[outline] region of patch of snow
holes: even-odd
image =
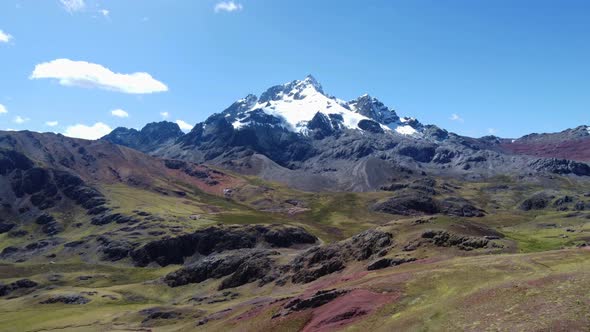
[[[235,129],[239,129],[251,123],[249,122],[242,122],[239,120],[237,120],[233,122],[232,125],[234,128]]]
[[[398,133],[404,135],[413,135],[417,134],[417,130],[412,127],[408,125],[401,125],[403,126],[399,126],[394,130]]]

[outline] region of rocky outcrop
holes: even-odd
[[[308,233],[304,229],[297,227],[278,225],[263,226],[258,224],[248,226],[222,227],[211,227],[189,234],[173,238],[159,240],[151,242],[131,252],[131,258],[137,266],[146,266],[152,262],[165,266],[171,264],[182,264],[186,258],[196,254],[207,255],[230,250],[252,248],[258,245],[271,248],[288,247],[298,244],[305,245],[313,244],[317,241],[316,237]]]
[[[0,149],[0,175],[6,175],[15,170],[19,170],[23,171],[32,168],[34,164],[31,160],[24,155],[16,151],[12,150],[8,150]]]
[[[347,262],[354,260],[361,261],[386,254],[388,249],[392,244],[393,236],[388,233],[372,229],[358,234],[349,239],[323,246],[314,247],[299,255],[291,262],[290,268],[293,273],[291,280],[295,283],[307,283],[315,280],[321,277],[341,270],[345,268]]]
[[[73,201],[77,204],[88,210],[105,204],[106,200],[102,194],[96,189],[88,185],[81,179],[75,175],[65,171],[36,167],[32,167],[25,170],[17,168],[13,170],[9,177],[12,190],[17,198],[24,198],[29,196],[31,204],[41,210],[45,210],[56,206],[62,199],[62,195]]]
[[[391,214],[406,215],[435,214],[440,212],[440,208],[435,199],[430,195],[417,192],[406,192],[399,196],[393,197],[381,202],[379,202],[373,205],[373,210],[380,212]]]
[[[399,192],[398,195],[375,203],[371,208],[375,211],[391,214],[406,215],[428,215],[441,213],[446,215],[462,217],[484,217],[485,211],[477,207],[469,201],[460,197],[448,197],[441,199],[434,198],[437,193],[435,180],[430,178],[423,178],[412,182],[408,184],[398,183],[382,188],[388,191],[394,191]],[[446,190],[444,186],[442,190]]]
[[[384,131],[379,123],[374,121],[364,119],[364,120],[359,121],[358,126],[359,128],[368,132],[379,134],[380,133],[384,133]]]
[[[129,253],[134,249],[135,245],[124,240],[112,239],[104,235],[98,237],[97,241],[100,245],[98,248],[99,251],[103,253],[102,259],[110,261],[118,261],[127,257],[128,257]],[[75,242],[71,242],[65,245],[71,247],[76,247],[79,245]]]
[[[349,290],[340,290],[333,289],[329,290],[324,290],[318,291],[309,297],[307,298],[297,298],[287,302],[283,307],[289,311],[283,315],[287,315],[291,312],[296,312],[319,307],[324,305],[349,292]]]
[[[391,267],[400,265],[411,262],[416,261],[416,258],[384,258],[376,261],[368,265],[367,270],[371,271],[383,269]]]
[[[485,215],[485,211],[473,205],[472,203],[465,199],[457,197],[450,197],[444,199],[440,201],[440,209],[443,214],[452,216],[465,217],[482,217]]]
[[[0,283],[0,296],[5,296],[10,294],[11,292],[23,289],[29,289],[34,288],[38,286],[38,283],[28,279],[22,279],[11,283],[7,285]]]
[[[436,147],[428,145],[420,144],[404,144],[398,148],[397,152],[401,155],[409,157],[413,159],[418,162],[427,163],[431,162],[436,154]]]
[[[6,233],[12,230],[16,225],[15,223],[5,222],[4,220],[0,220],[0,234]]]
[[[223,255],[212,255],[169,274],[164,278],[164,282],[171,287],[176,287],[185,285],[191,283],[199,283],[211,278],[216,279],[229,276],[220,283],[219,290],[237,287],[263,278],[271,269],[272,260],[269,256],[277,254],[276,252],[270,251],[245,250],[237,252],[227,253]]]
[[[52,296],[45,300],[40,302],[40,304],[56,304],[58,303],[70,305],[81,305],[86,304],[90,302],[90,299],[78,294],[74,294],[70,295],[60,295]]]
[[[550,202],[554,197],[550,195],[545,193],[538,193],[529,198],[525,199],[518,208],[524,211],[536,210],[540,210],[544,209],[549,206]]]
[[[226,251],[222,253],[213,253],[166,276],[163,281],[173,288],[191,283],[199,283],[209,279],[218,279],[226,277],[219,285],[219,289],[233,288],[249,283],[258,281],[259,287],[275,280],[281,286],[289,279],[295,283],[308,283],[321,277],[344,269],[349,261],[362,261],[385,255],[392,244],[392,235],[378,230],[368,230],[349,239],[324,246],[313,247],[297,256],[289,263],[281,266],[277,264],[274,257],[280,253],[273,250],[265,249],[246,249]],[[285,244],[290,242],[280,242]]]
[[[486,247],[490,241],[488,239],[481,237],[477,237],[467,236],[450,233],[448,231],[440,230],[428,230],[422,234],[422,238],[428,240],[437,246],[444,247],[456,247],[462,250],[467,251]]]
[[[544,171],[556,174],[565,175],[571,174],[581,176],[590,176],[590,165],[583,163],[570,160],[562,159],[556,159],[539,159],[529,164],[533,168],[538,171]]]

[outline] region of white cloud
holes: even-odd
[[[13,38],[10,34],[3,32],[5,31],[0,30],[0,43],[7,43]]]
[[[214,10],[217,13],[224,11],[227,12],[241,11],[244,7],[242,5],[233,1],[221,1],[215,5]]]
[[[161,112],[160,114],[163,119],[168,119],[170,115],[169,112]]]
[[[71,126],[67,127],[63,135],[70,137],[79,138],[91,140],[95,140],[100,138],[108,134],[112,131],[111,127],[101,122],[98,122],[93,125],[89,126],[82,124],[78,124]]]
[[[29,79],[57,79],[62,86],[75,86],[89,88],[95,88],[132,94],[145,94],[168,91],[168,87],[163,83],[155,79],[149,74],[145,72],[140,72],[128,74],[115,73],[102,65],[81,61],[74,61],[67,59],[57,59],[52,61],[36,65]]]
[[[111,111],[111,115],[117,117],[121,118],[125,118],[129,117],[129,114],[125,111],[121,109],[116,109]]]
[[[105,17],[108,18],[110,14],[110,11],[106,9],[102,9],[98,11]]]
[[[494,128],[488,128],[488,132],[490,135],[494,135],[497,134],[498,130]]]
[[[25,118],[17,115],[17,116],[14,117],[13,122],[17,124],[22,124],[30,120],[29,118]]]
[[[176,122],[179,126],[181,130],[186,131],[190,131],[193,127],[193,126],[186,122],[182,120],[176,120]]]
[[[84,0],[59,0],[64,8],[69,12],[71,13],[83,10],[86,6]]]
[[[4,114],[8,113],[8,111],[4,105],[0,104],[0,114]]]
[[[50,127],[54,127],[58,125],[60,123],[57,121],[49,121],[45,122],[45,125]]]
[[[464,119],[457,114],[452,114],[450,118],[450,120],[454,121],[463,122],[464,122]]]

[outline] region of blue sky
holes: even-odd
[[[493,133],[505,137],[517,137],[528,133],[555,131],[590,123],[590,42],[590,5],[589,1],[501,0],[431,0],[301,1],[240,0],[222,2],[215,0],[2,0],[0,9],[0,129],[52,131],[87,137],[120,126],[140,128],[148,122],[161,120],[166,113],[170,121],[181,120],[193,125],[250,93],[260,94],[268,87],[312,74],[322,83],[325,91],[342,99],[352,99],[365,93],[375,96],[404,116],[415,116],[424,123],[431,123],[461,134],[479,136]]]

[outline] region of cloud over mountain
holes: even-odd
[[[67,127],[64,133],[65,136],[84,139],[93,140],[98,139],[106,135],[112,131],[112,128],[106,124],[101,122],[98,122],[91,126],[82,124],[78,124]]]

